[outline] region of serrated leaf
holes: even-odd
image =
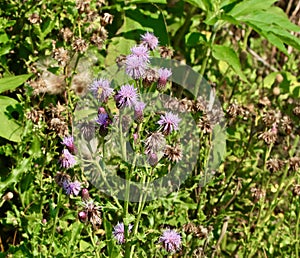
[[[2,124],[0,128],[0,136],[11,141],[18,142],[22,141],[21,140],[22,131],[23,131],[22,127],[16,120],[12,118],[9,109],[8,111],[8,107],[15,107],[18,103],[19,102],[11,98],[4,96],[0,96],[0,120]]]
[[[212,54],[215,59],[224,61],[229,65],[231,66],[234,71],[238,74],[240,78],[246,82],[248,82],[247,78],[246,77],[243,73],[241,69],[241,65],[238,57],[235,51],[231,48],[227,46],[217,45],[213,45],[212,52]]]
[[[1,78],[0,81],[0,93],[1,93],[8,90],[13,90],[24,83],[26,81],[30,78],[31,74],[23,74],[25,75],[20,75],[16,76]]]

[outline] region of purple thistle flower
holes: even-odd
[[[142,122],[144,115],[143,116],[143,111],[146,105],[144,102],[137,102],[134,107],[134,119],[138,122]]]
[[[145,34],[141,36],[142,43],[146,45],[150,50],[155,50],[153,49],[157,48],[159,42],[157,37],[152,33],[146,32]]]
[[[140,46],[135,46],[131,48],[131,50],[132,54],[129,56],[133,57],[131,56],[136,56],[143,60],[145,63],[149,63],[150,62],[149,58],[150,58],[148,49],[147,47],[143,45],[138,45]]]
[[[136,105],[138,101],[138,96],[137,89],[135,89],[133,85],[126,84],[126,85],[121,86],[121,88],[118,92],[116,96],[116,100],[117,106],[118,108],[127,107],[131,107]]]
[[[81,183],[78,181],[71,182],[67,180],[66,179],[63,183],[63,187],[67,195],[71,195],[72,194],[76,196],[78,195],[81,189]]]
[[[163,233],[161,237],[159,238],[159,242],[161,242],[166,251],[171,252],[175,252],[175,251],[180,249],[181,243],[181,238],[180,234],[173,230],[167,229],[163,232]]]
[[[75,156],[74,156],[70,153],[68,149],[64,149],[60,158],[61,167],[68,168],[69,168],[73,167],[76,163]]]
[[[125,237],[124,230],[125,232],[124,225],[125,224],[118,222],[116,226],[114,226],[114,229],[113,234],[119,245],[120,244],[121,244],[125,243]],[[131,232],[131,230],[133,227],[134,226],[130,224],[128,227],[129,232]]]
[[[158,71],[159,78],[158,80],[157,89],[159,90],[163,90],[165,87],[167,83],[168,78],[172,75],[172,73],[170,69],[166,68],[160,68]]]
[[[139,79],[144,77],[147,67],[147,62],[146,62],[141,58],[135,55],[128,55],[126,59],[126,65],[125,69],[126,73],[134,79]]]
[[[74,140],[73,136],[67,136],[65,137],[64,137],[62,142],[61,143],[66,146],[69,151],[74,154],[76,151],[77,150],[75,144],[74,145]]]
[[[110,83],[108,80],[100,78],[101,79],[98,79],[94,80],[90,87],[90,89],[94,96],[101,102],[105,102],[108,98],[108,97],[112,95],[114,89],[110,88]]]
[[[107,126],[108,116],[108,114],[106,113],[101,113],[99,114],[98,115],[98,116],[96,120],[96,123],[100,125],[101,126]]]
[[[179,129],[178,125],[181,120],[178,116],[178,115],[172,113],[172,112],[168,112],[164,115],[162,115],[161,114],[160,119],[157,123],[162,126],[160,127],[163,128],[163,132],[168,135],[169,134],[173,131],[177,130]]]

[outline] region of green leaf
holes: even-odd
[[[21,163],[19,167],[12,170],[7,178],[5,178],[5,181],[0,181],[0,194],[2,195],[6,188],[10,186],[11,184],[16,183],[18,182],[20,177],[22,174],[23,173],[27,171],[30,166],[29,165],[31,161],[31,159],[24,159]]]
[[[264,0],[266,1],[258,0],[245,0],[235,5],[228,14],[234,17],[235,18],[253,13],[254,11],[261,10],[265,10],[269,8],[272,4],[276,2],[278,0]]]
[[[224,61],[233,68],[233,69],[239,76],[243,81],[248,82],[247,78],[246,77],[243,73],[241,69],[241,65],[238,57],[235,51],[231,48],[226,46],[218,45],[213,45],[212,54],[215,59],[219,60]]]
[[[25,75],[20,75],[16,76],[1,78],[0,81],[0,93],[1,93],[8,90],[13,90],[24,83],[26,81],[30,78],[31,74],[23,74]]]
[[[192,5],[201,9],[205,11],[211,10],[212,6],[211,2],[208,0],[185,0],[185,2],[187,2]]]
[[[18,142],[22,141],[21,140],[22,131],[22,127],[11,115],[11,111],[9,111],[8,107],[10,107],[14,108],[18,103],[19,102],[11,98],[4,96],[0,96],[0,120],[2,124],[0,127],[0,136],[11,141]]]

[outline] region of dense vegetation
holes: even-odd
[[[284,1],[268,0],[135,0],[131,1],[115,0],[5,0],[0,2],[0,110],[1,123],[0,130],[0,257],[299,257],[300,251],[300,54],[300,2],[295,0]]]

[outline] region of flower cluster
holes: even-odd
[[[60,157],[59,162],[61,167],[67,169],[74,167],[76,163],[76,159],[74,155],[72,154],[76,154],[77,150],[76,146],[75,145],[73,136],[67,136],[65,137],[64,137],[61,143],[66,148],[64,148]],[[62,173],[58,172],[55,178],[56,181],[58,185],[62,187],[67,195],[72,195],[76,196],[79,195],[81,188],[82,184],[78,181],[77,180],[73,181],[71,180],[69,175]]]

